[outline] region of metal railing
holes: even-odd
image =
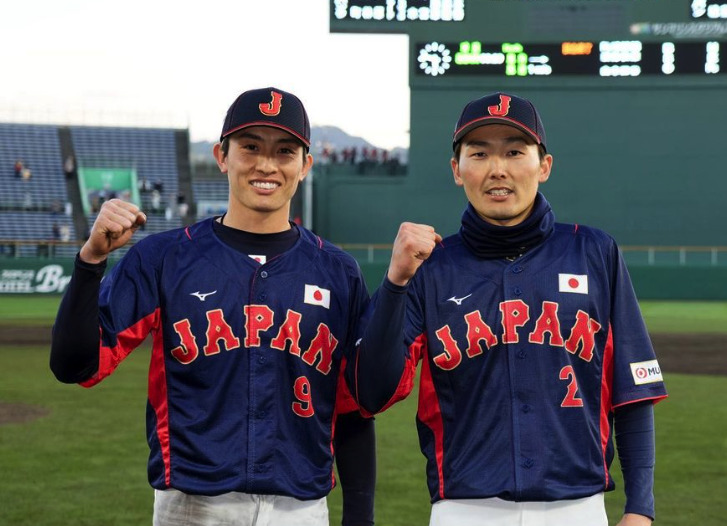
[[[662,265],[727,266],[727,246],[640,246],[632,245],[620,247],[627,263],[652,266]],[[368,263],[388,262],[391,254],[392,244],[347,244],[338,244],[338,246],[350,253],[360,261]]]
[[[654,266],[670,265],[687,266],[727,266],[727,246],[642,246],[631,245],[620,247],[627,264]],[[50,257],[74,253],[79,250],[84,241],[28,240],[0,238],[0,257]],[[392,244],[355,243],[336,244],[355,257],[358,261],[368,263],[387,263],[391,257]]]

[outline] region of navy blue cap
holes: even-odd
[[[529,100],[513,95],[497,92],[470,102],[466,105],[456,125],[453,137],[453,150],[457,144],[469,131],[481,126],[491,124],[503,124],[512,126],[524,132],[547,151],[545,132],[541,119],[535,107]]]
[[[245,128],[255,126],[268,126],[283,130],[293,135],[301,141],[306,147],[310,147],[310,123],[305,109],[299,98],[292,94],[273,87],[245,91],[233,102],[227,112],[220,137],[220,141],[231,134]]]

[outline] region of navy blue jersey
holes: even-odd
[[[427,477],[432,500],[498,497],[517,501],[549,501],[589,496],[614,487],[608,470],[613,456],[612,435],[613,410],[619,406],[643,400],[658,400],[667,396],[659,367],[624,263],[614,240],[601,230],[557,223],[552,236],[517,259],[480,259],[465,247],[459,234],[444,239],[410,281],[404,328],[404,342],[408,349],[405,371],[391,404],[411,392],[417,364],[422,361],[417,422],[421,448],[427,459]]]
[[[120,362],[151,333],[153,338],[149,378],[147,425],[150,456],[148,469],[151,486],[158,489],[172,487],[191,494],[214,495],[232,491],[286,495],[301,499],[323,498],[333,486],[332,439],[336,410],[350,410],[350,398],[345,398],[338,372],[356,340],[360,315],[369,299],[358,265],[350,256],[301,227],[299,240],[291,249],[261,264],[226,245],[213,233],[212,218],[191,226],[147,237],[134,245],[103,281],[99,298],[101,343],[98,374],[82,385],[92,386],[113,372]]]

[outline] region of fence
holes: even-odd
[[[648,266],[679,266],[700,267],[704,266],[719,267],[727,266],[727,246],[622,246],[621,249],[625,260],[628,265]],[[32,257],[50,257],[54,255],[63,257],[78,250],[83,243],[82,241],[72,241],[1,239],[0,237],[0,255],[7,257],[24,257],[28,255]],[[361,263],[387,263],[390,259],[392,244],[338,244],[338,246],[353,256]],[[35,250],[24,249],[20,251],[20,247],[35,247]]]
[[[660,266],[665,265],[670,266],[674,265],[681,266],[727,266],[727,246],[623,246],[621,249],[625,260],[628,265]],[[391,254],[392,244],[340,244],[339,246],[354,256],[359,262],[372,263],[388,262]]]

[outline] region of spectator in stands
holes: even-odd
[[[59,241],[61,236],[60,227],[57,222],[53,222],[51,230],[51,240],[46,246],[47,255],[51,257],[55,257],[56,242]],[[39,248],[39,253],[40,251],[40,245]]]
[[[21,178],[23,169],[24,169],[24,163],[21,159],[17,159],[15,162],[14,167],[14,174],[16,178]]]
[[[21,174],[22,180],[26,181],[30,180],[32,176],[32,172],[30,168],[26,165],[25,165],[22,170]]]
[[[176,202],[177,200],[177,211],[180,218],[185,218],[188,212],[188,205],[186,202],[186,198],[184,193],[180,191],[177,195]]]
[[[100,209],[101,203],[99,192],[95,190],[88,193],[89,200],[91,207],[93,213],[97,213]]]
[[[67,179],[70,179],[76,176],[77,169],[76,165],[76,161],[74,155],[70,154],[66,158],[64,162],[64,172]]]
[[[161,194],[157,189],[153,189],[155,190],[152,190],[151,198],[151,202],[152,210],[154,213],[158,213],[161,207]]]
[[[58,199],[53,199],[50,206],[50,210],[51,214],[56,215],[60,214],[63,210],[63,206],[62,202]]]
[[[164,187],[162,182],[161,179],[157,178],[154,183],[153,186],[153,190],[154,190],[158,191],[161,195],[163,193]]]
[[[322,149],[321,154],[321,158],[319,164],[321,169],[321,173],[325,174],[329,173],[329,166],[331,159],[330,160],[331,154],[331,150],[329,146],[325,145]]]
[[[144,194],[150,192],[152,188],[150,183],[146,177],[144,175],[139,181],[138,186],[140,193]]]
[[[69,225],[68,224],[64,224],[60,226],[60,241],[66,242],[70,241],[71,234]]]

